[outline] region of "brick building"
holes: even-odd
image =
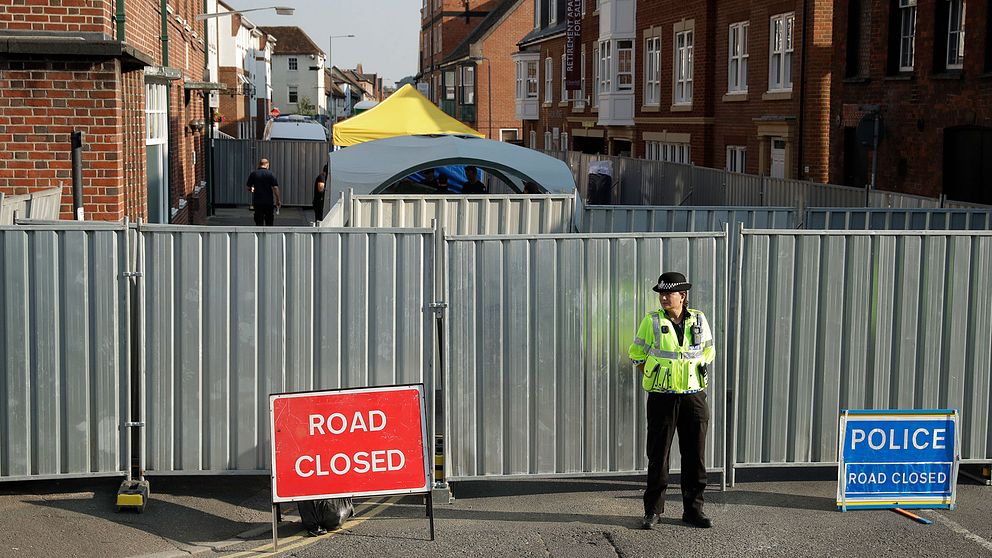
[[[444,90],[442,63],[490,13],[496,6],[507,0],[422,0],[421,20],[420,68],[417,78],[418,82],[426,85],[427,96],[440,107]]]
[[[879,141],[876,184],[878,188],[935,197],[943,194],[955,200],[992,204],[992,32],[989,3],[964,0],[938,0],[923,2],[912,0],[853,0],[839,4],[834,15],[834,88],[832,92],[831,181],[860,187],[871,180],[871,145],[874,139],[874,114],[880,115],[883,132]],[[866,121],[860,139],[857,128],[862,119]]]
[[[442,62],[440,66],[444,90],[441,94],[441,107],[445,112],[494,139],[505,141],[520,141],[522,137],[522,123],[515,113],[514,94],[515,67],[511,59],[517,43],[533,27],[533,0],[507,0],[497,5],[489,14]]]
[[[0,192],[20,194],[58,186],[64,187],[61,216],[68,219],[73,216],[70,140],[72,131],[83,131],[82,178],[83,207],[87,219],[117,220],[142,218],[148,221],[186,223],[201,218],[205,209],[205,96],[212,80],[206,79],[207,26],[194,20],[205,7],[202,1],[170,0],[165,14],[160,3],[137,0],[79,0],[72,2],[27,1],[0,5],[0,162]],[[207,0],[208,8],[215,7],[215,0]]]
[[[276,41],[274,37],[266,33],[244,16],[234,13],[218,19],[218,51],[219,81],[226,85],[226,89],[219,93],[218,119],[220,131],[236,138],[262,138],[271,107],[272,81],[271,64],[272,52]],[[223,2],[219,2],[219,13],[232,12],[232,8]]]
[[[795,0],[679,2],[675,0],[581,0],[581,40],[577,54],[582,84],[580,90],[566,91],[563,73],[567,0],[535,0],[533,29],[519,43],[519,51],[512,56],[517,66],[516,108],[518,116],[524,120],[525,142],[534,149],[567,149],[687,163],[757,174],[824,181],[828,178],[829,98],[831,84],[833,4],[830,0]]]

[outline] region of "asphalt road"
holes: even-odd
[[[635,557],[640,556],[900,556],[992,556],[992,488],[961,480],[956,511],[920,511],[935,523],[923,526],[890,511],[836,512],[834,505],[835,480],[746,481],[725,492],[708,491],[706,509],[715,527],[704,531],[680,523],[682,508],[677,486],[669,489],[669,504],[662,524],[653,531],[640,531],[642,477],[462,482],[454,485],[455,503],[435,505],[436,540],[431,542],[422,498],[394,498],[365,501],[358,506],[358,516],[340,530],[319,538],[303,537],[297,517],[288,516],[280,528],[281,554],[272,553],[267,478],[249,477],[152,478],[153,496],[143,514],[116,513],[113,504],[117,479],[0,485],[0,556],[138,556],[160,558],[194,555],[262,558],[273,555],[307,557],[330,556],[479,556]]]

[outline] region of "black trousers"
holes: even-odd
[[[272,226],[274,222],[274,205],[254,205],[254,221],[256,226]]]
[[[702,513],[703,495],[707,479],[705,467],[705,445],[710,415],[705,392],[687,394],[649,393],[647,403],[647,453],[648,461],[647,488],[644,494],[644,505],[645,515],[664,513],[665,495],[669,480],[669,460],[674,434],[678,432],[680,453],[682,462],[681,485],[685,514]]]
[[[321,197],[317,198],[315,197],[312,203],[312,207],[314,212],[315,222],[320,222],[324,216],[323,212],[324,208],[324,199],[322,195]]]

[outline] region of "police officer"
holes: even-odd
[[[674,434],[678,431],[682,463],[681,487],[684,505],[683,522],[697,527],[710,528],[712,522],[703,512],[703,493],[706,485],[705,446],[710,413],[706,400],[707,366],[713,362],[715,353],[709,324],[702,311],[687,308],[687,295],[692,286],[681,272],[667,272],[662,274],[653,290],[658,293],[662,309],[649,313],[641,322],[628,354],[642,376],[642,388],[648,392],[647,407],[647,445],[648,467],[642,528],[649,529],[660,520],[669,477],[669,457]]]

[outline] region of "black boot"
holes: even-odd
[[[700,512],[688,512],[683,514],[682,519],[683,522],[698,528],[712,528],[712,521],[703,512],[699,511]]]

